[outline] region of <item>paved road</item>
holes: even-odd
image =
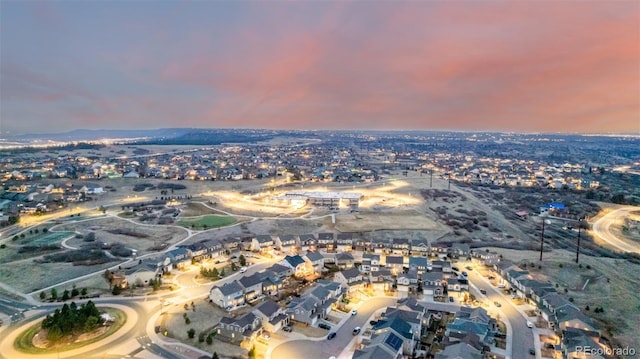
[[[363,327],[367,324],[369,319],[378,309],[396,304],[396,298],[373,298],[363,303],[358,310],[358,314],[347,319],[340,328],[336,331],[337,335],[334,339],[328,341],[325,337],[318,340],[294,340],[278,345],[271,353],[271,358],[327,358],[331,356],[338,356],[342,351],[354,338],[351,331],[358,326]]]
[[[512,301],[501,295],[498,288],[493,287],[488,280],[475,271],[468,271],[469,280],[479,290],[486,290],[487,294],[486,296],[488,301],[500,314],[500,320],[505,321],[506,318],[510,324],[511,332],[507,339],[510,339],[511,345],[507,345],[507,354],[511,348],[512,354],[512,359],[531,359],[533,356],[529,354],[529,349],[534,347],[534,339],[532,329],[527,327],[527,320],[516,308]],[[500,303],[502,307],[496,308],[493,303],[496,302]],[[478,293],[474,293],[479,298],[483,296]]]
[[[611,211],[592,223],[592,228],[593,234],[617,250],[625,252],[640,253],[640,245],[636,242],[619,237],[614,233],[612,231],[611,227],[618,222],[622,221],[622,219],[628,216],[630,212],[636,211],[640,212],[640,207],[634,206],[625,206]]]

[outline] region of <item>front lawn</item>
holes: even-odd
[[[235,218],[230,216],[212,215],[206,215],[201,217],[192,219],[185,219],[178,222],[178,224],[186,228],[203,229],[216,228],[230,225],[236,222]]]

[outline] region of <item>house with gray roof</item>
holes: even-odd
[[[298,255],[287,255],[283,260],[279,262],[280,265],[291,268],[294,276],[299,277],[303,277],[313,272],[313,269],[311,263],[306,261],[302,256]]]
[[[347,288],[347,293],[353,293],[362,288],[363,280],[362,276],[358,269],[354,267],[349,268],[335,273],[334,277],[334,281],[340,283],[343,288]]]
[[[348,253],[337,253],[335,256],[335,262],[337,266],[341,269],[353,268],[355,261],[354,257],[352,254],[347,252]]]
[[[301,251],[316,251],[317,249],[317,241],[316,237],[312,234],[301,234],[299,237],[299,246]]]
[[[338,232],[336,241],[337,249],[338,252],[348,252],[352,251],[354,247],[354,243],[353,234],[351,233],[339,233]]]
[[[276,248],[281,251],[287,253],[291,253],[295,252],[296,247],[299,241],[298,235],[284,234],[276,237],[275,244]]]
[[[386,256],[386,262],[385,266],[391,270],[395,274],[403,272],[404,260],[403,256]]]
[[[437,353],[434,358],[437,359],[481,359],[484,357],[481,351],[475,348],[471,345],[463,342],[460,342],[447,346],[442,351]]]
[[[317,252],[309,252],[304,256],[309,263],[311,263],[311,265],[316,273],[321,273],[324,266],[325,259],[323,255],[321,253]]]
[[[251,246],[251,250],[253,251],[266,252],[270,251],[274,249],[275,242],[272,236],[268,235],[257,235],[252,239]]]
[[[285,310],[272,300],[271,299],[267,299],[253,308],[253,312],[261,321],[263,329],[271,333],[273,333],[279,330],[284,326],[288,325],[289,321],[288,315],[286,315]]]
[[[230,310],[237,307],[245,304],[244,288],[237,280],[232,282],[226,283],[221,286],[216,285],[211,288],[209,297],[210,301],[224,309]]]
[[[238,344],[243,347],[250,348],[259,333],[262,329],[262,324],[260,318],[256,316],[253,312],[249,312],[244,315],[236,318],[224,316],[218,324],[214,327],[218,336],[225,340],[234,344]]]

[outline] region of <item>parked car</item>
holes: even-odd
[[[270,339],[270,334],[267,332],[263,332],[261,336],[265,339],[268,340]]]
[[[462,276],[467,277],[468,275],[469,274],[465,271],[463,271],[462,274]]]
[[[372,320],[368,323],[373,326],[377,324],[379,322],[375,320]]]
[[[361,327],[355,327],[352,332],[353,335],[356,335],[360,333],[361,331]]]
[[[292,332],[292,327],[290,326],[285,326],[284,328],[283,326],[283,331],[288,332]]]
[[[535,355],[536,353],[534,348],[530,348],[529,350],[529,354],[532,355],[536,356]]]
[[[491,275],[490,274],[487,278],[491,280],[491,279],[495,279],[495,276]]]
[[[454,302],[454,297],[450,296],[449,298],[449,302]]]
[[[494,304],[496,307],[501,307],[501,304],[499,302],[495,301]]]
[[[240,268],[240,272],[243,273],[245,273],[247,269],[247,267],[244,267],[244,266]]]
[[[319,325],[318,323],[318,327],[322,329],[329,330],[331,329],[331,325],[330,327],[329,325],[324,323],[320,323]]]
[[[532,322],[528,321],[527,323],[527,327],[532,328],[534,327],[534,324]]]
[[[466,269],[470,271],[474,270],[473,269],[471,266],[466,266]]]
[[[358,310],[354,309],[351,311],[351,315],[353,316],[357,315],[357,311]]]
[[[480,293],[486,295],[487,294],[486,290],[482,289],[481,288]]]
[[[335,332],[332,332],[328,334],[327,339],[330,340],[334,338],[335,338],[336,334]]]

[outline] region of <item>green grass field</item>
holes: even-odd
[[[187,219],[179,221],[178,224],[184,227],[191,228],[201,229],[216,228],[226,226],[232,224],[236,222],[235,218],[230,216],[210,215],[206,215],[201,217],[192,219]]]

